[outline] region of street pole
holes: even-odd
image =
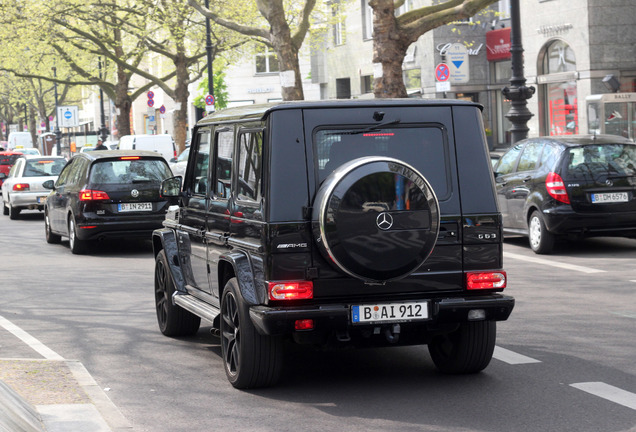
[[[212,65],[213,61],[212,54],[211,31],[211,27],[210,18],[206,17],[206,42],[207,62],[208,66],[207,70],[208,80],[208,95],[214,95],[213,74],[213,67]],[[205,0],[205,5],[206,9],[209,9],[209,0]]]
[[[105,116],[103,102],[103,91],[101,86],[99,87],[100,109],[100,118],[101,124],[99,130],[99,134],[101,138],[102,142],[104,142],[108,134],[108,130],[105,125]],[[102,67],[101,56],[98,56],[98,66],[99,76],[100,82],[102,79]]]
[[[59,128],[58,104],[57,82],[54,81],[54,85],[55,107],[55,112],[56,126],[54,131],[56,138],[56,147],[57,155],[60,156],[61,154],[61,131]],[[56,79],[56,67],[54,66],[52,67],[54,79]]]
[[[535,92],[534,86],[526,87],[523,66],[523,52],[520,19],[519,0],[510,0],[511,24],[511,40],[512,74],[510,81],[511,86],[503,88],[502,92],[505,97],[511,101],[511,106],[510,110],[506,116],[512,124],[510,131],[512,144],[520,140],[527,138],[529,129],[527,123],[533,115],[527,108],[527,99],[530,99]]]

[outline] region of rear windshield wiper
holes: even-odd
[[[395,120],[375,125],[362,129],[357,129],[334,132],[327,133],[326,135],[353,135],[366,133],[376,131],[385,127],[398,124],[402,121],[398,119]]]

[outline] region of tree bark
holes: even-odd
[[[185,149],[185,142],[187,135],[187,113],[189,93],[188,87],[189,75],[184,49],[177,56],[175,63],[177,80],[174,95],[174,100],[179,108],[174,112],[175,134],[174,138],[178,148],[177,152],[180,153]]]

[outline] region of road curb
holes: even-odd
[[[45,429],[40,416],[34,407],[25,400],[9,386],[0,380],[0,430],[12,431],[35,432],[43,432]]]

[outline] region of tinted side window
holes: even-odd
[[[261,197],[262,154],[263,136],[262,130],[257,130],[253,131],[240,131],[238,137],[239,144],[238,153],[238,184],[237,195],[239,199],[246,200],[259,201]]]
[[[215,135],[214,151],[216,164],[214,173],[213,184],[216,184],[215,195],[220,198],[228,198],[230,193],[232,173],[233,150],[234,144],[234,132],[232,128],[224,128],[217,131]]]
[[[543,144],[542,142],[529,142],[525,147],[520,157],[518,166],[517,171],[528,171],[536,169],[539,165],[539,160]]]
[[[77,161],[77,159],[73,159],[68,163],[67,164],[60,174],[56,182],[56,186],[62,186],[66,184],[68,180],[70,174],[73,169],[73,168]]]
[[[74,165],[68,177],[67,184],[77,185],[86,178],[86,173],[88,166],[88,161],[82,158],[78,158],[77,162]]]
[[[188,176],[183,188],[193,194],[206,195],[208,188],[208,170],[210,154],[210,128],[202,128],[197,131],[197,134],[190,150],[194,153],[189,160],[193,163],[192,171]]]
[[[514,171],[516,166],[516,162],[519,155],[523,146],[522,144],[518,144],[502,156],[496,168],[496,172],[502,174],[508,174]]]
[[[553,170],[558,159],[560,152],[559,147],[553,144],[545,144],[541,158],[541,165],[544,169]]]

